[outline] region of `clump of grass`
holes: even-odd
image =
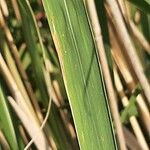
[[[6,1],[0,1],[0,36],[1,40],[0,45],[0,143],[0,149],[10,149],[14,150],[29,149],[39,149],[43,150],[50,149],[86,149],[99,149],[110,150],[119,149],[123,150],[130,149],[140,149],[149,150],[150,120],[149,106],[150,96],[149,74],[148,70],[150,62],[149,56],[150,52],[150,31],[149,27],[150,23],[150,4],[148,0],[138,1],[109,0],[103,1],[95,0],[29,0],[8,0]]]

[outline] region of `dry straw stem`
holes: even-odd
[[[13,77],[14,78],[17,85],[20,90],[20,91],[24,97],[24,98],[29,100],[29,98],[23,83],[21,79],[20,75],[16,66],[15,63],[14,59],[12,57],[10,50],[7,45],[7,43],[4,43],[4,46],[2,47],[3,49],[3,53],[2,51],[3,57],[4,57],[10,71]]]
[[[0,130],[0,143],[4,149],[9,150],[10,150],[10,147],[4,135],[3,136],[3,132]]]
[[[64,103],[63,98],[61,94],[59,85],[57,80],[53,80],[52,85],[53,89],[52,87],[52,93],[53,97],[52,95],[53,99],[53,100],[57,107],[60,107],[66,104]]]
[[[42,116],[40,112],[40,109],[38,105],[37,101],[33,92],[32,87],[30,83],[27,75],[20,60],[19,54],[16,46],[14,43],[14,41],[11,33],[5,22],[4,18],[0,9],[0,26],[4,29],[5,35],[7,40],[15,61],[21,76],[24,83],[27,91],[29,95],[34,106],[36,112],[40,120],[42,120]],[[33,109],[32,106],[31,102],[27,99],[26,100],[31,110],[34,112],[32,109]]]
[[[118,52],[117,50],[114,54],[113,52],[113,56],[116,63],[126,83],[129,87],[130,92],[134,91],[136,83],[135,85],[135,83],[131,74],[123,61],[121,54],[119,55],[118,56]],[[150,114],[146,104],[142,95],[140,94],[138,94],[136,98],[138,106],[140,109],[140,111],[142,115],[141,119],[142,119],[147,131],[148,131],[148,132],[150,136],[150,125],[149,127],[150,121]]]
[[[140,32],[132,21],[129,21],[129,23],[130,29],[133,35],[138,41],[140,44],[149,55],[150,53],[150,44],[145,38],[141,32]]]
[[[14,10],[15,15],[18,21],[22,20],[21,19],[20,12],[19,11],[18,4],[16,0],[11,0],[12,5]]]
[[[29,122],[31,122],[35,124],[40,128],[39,123],[38,124],[37,119],[29,109],[29,108],[26,103],[16,84],[6,64],[3,59],[1,53],[0,56],[0,71],[2,71],[2,73],[7,82],[9,88],[10,88],[12,95],[14,95],[15,98],[17,102],[19,107],[23,110],[26,115],[31,120],[27,123],[29,124]],[[43,121],[42,129],[43,127],[44,126],[47,119],[47,117],[46,116],[44,123]],[[36,136],[36,134],[33,136],[31,137],[34,137]],[[49,115],[49,112],[48,113]]]
[[[125,135],[126,143],[129,149],[132,150],[141,150],[141,148],[136,138],[132,132],[128,129],[125,127],[123,127],[124,135]]]
[[[17,86],[14,79],[11,74],[1,54],[0,55],[0,70],[2,74],[5,79],[6,82],[12,94],[15,98],[18,104],[22,109],[23,110],[31,117],[32,117],[33,120],[37,122],[37,118],[36,117],[32,111],[28,106],[28,105]]]
[[[98,18],[95,5],[94,0],[87,0],[88,10],[91,21],[92,26],[94,34],[94,36],[98,50],[100,60],[102,68],[103,76],[105,81],[106,87],[108,93],[109,101],[113,117],[115,125],[118,138],[119,143],[121,150],[127,150],[124,137],[121,123],[118,109],[117,104],[116,98],[110,74],[108,65],[107,60],[103,43],[102,39],[101,30],[99,24]]]
[[[142,149],[147,150],[149,149],[144,137],[144,136],[139,125],[137,120],[135,116],[131,116],[129,119],[130,122],[133,129],[134,133],[135,134],[140,145]],[[115,66],[114,68],[114,77],[115,85],[121,99],[122,103],[124,107],[128,107],[129,103],[129,101],[127,97],[124,92],[123,86],[120,79],[118,72],[117,71]]]
[[[34,140],[34,142],[36,146],[39,150],[47,150],[48,148],[48,147],[45,137],[43,133],[39,127],[36,122],[34,122],[30,116],[29,117],[27,113],[26,115],[26,111],[25,113],[21,108],[15,101],[12,97],[8,97],[9,102],[22,122],[31,138],[35,139]]]
[[[135,12],[134,21],[136,25],[140,23],[141,19],[141,12],[142,11],[138,10]]]
[[[25,145],[27,145],[29,141],[28,140],[25,130],[22,125],[19,125],[19,131],[23,140]]]
[[[8,17],[9,15],[9,13],[7,5],[5,0],[0,0],[0,6],[5,17]]]
[[[118,36],[119,35],[121,40],[124,45],[126,51],[129,57],[135,72],[139,80],[144,91],[146,97],[150,105],[150,86],[146,77],[144,73],[144,71],[140,61],[137,55],[134,47],[130,39],[130,37],[128,33],[124,22],[120,11],[117,3],[116,0],[106,0],[107,3],[110,9],[113,16],[113,18],[115,22],[116,28],[118,32]]]
[[[122,51],[124,48],[120,42],[117,33],[115,31],[113,24],[110,24],[109,22],[109,30],[112,48],[112,54],[115,61],[125,81],[130,92],[134,91],[135,87],[136,89],[136,84],[137,84],[135,80],[134,73],[132,73],[132,68],[129,67],[130,64],[128,62],[125,58],[122,53]],[[146,104],[144,99],[142,95],[140,94],[139,94],[136,99],[137,99],[137,102],[140,109],[140,111],[142,115],[141,119],[142,119],[145,125],[147,131],[150,133],[150,125],[149,127],[150,121],[150,116],[149,111]],[[110,22],[110,18],[109,16],[109,20]],[[114,34],[115,33],[117,34]]]
[[[117,0],[119,7],[122,13],[122,16],[126,19],[124,20],[128,20],[128,16],[126,12],[126,6],[125,1],[121,0]]]
[[[120,8],[121,8],[122,16],[124,19],[130,30],[132,34],[135,38],[148,54],[150,54],[150,44],[145,38],[143,35],[136,26],[132,20],[130,20],[128,15],[126,7],[127,7],[124,1],[120,0],[118,0]]]

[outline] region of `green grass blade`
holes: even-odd
[[[17,150],[19,149],[18,147],[17,140],[14,128],[10,114],[9,109],[7,102],[7,101],[6,97],[2,88],[2,83],[0,83],[0,120],[2,131],[3,131],[6,138],[9,144],[11,149],[13,150]]]
[[[58,54],[61,65],[62,70],[65,84],[71,107],[78,137],[80,146],[81,149],[88,150],[112,150],[116,149],[109,113],[105,95],[103,89],[102,83],[101,74],[99,70],[99,64],[93,40],[92,36],[86,15],[83,2],[82,0],[44,0],[43,1],[45,9],[48,19],[52,35]]]
[[[22,18],[23,26],[25,28],[23,28],[25,39],[27,44],[27,48],[29,51],[31,58],[31,62],[35,76],[35,79],[36,87],[39,88],[41,97],[42,97],[44,105],[45,103],[45,106],[48,102],[48,95],[46,89],[45,82],[44,78],[43,71],[44,66],[42,61],[43,59],[43,46],[40,40],[41,40],[39,34],[35,21],[34,15],[31,8],[29,4],[26,0],[18,0],[20,10]]]

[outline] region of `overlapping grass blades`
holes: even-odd
[[[48,104],[49,98],[46,87],[45,80],[44,72],[45,70],[44,61],[47,56],[46,55],[46,51],[44,48],[39,30],[31,7],[29,2],[26,0],[18,0],[20,11],[22,18],[23,28],[25,39],[27,44],[27,48],[29,51],[31,58],[31,62],[33,70],[35,76],[35,80],[36,86],[40,94],[40,99],[42,104],[46,109]],[[52,135],[55,141],[58,148],[60,147],[65,150],[66,149],[70,148],[71,143],[67,142],[71,140],[67,137],[62,120],[58,111],[56,108],[55,104],[52,103],[52,107],[51,112],[49,119],[50,130],[51,128],[52,130]]]
[[[31,63],[34,69],[35,77],[36,86],[39,88],[41,96],[45,105],[48,103],[48,95],[46,91],[45,82],[43,72],[43,61],[42,63],[43,57],[40,56],[43,56],[44,50],[43,45],[42,45],[38,29],[35,23],[34,16],[31,8],[29,3],[25,0],[20,0],[22,1],[18,1],[21,14],[22,18],[23,25],[24,27],[23,29],[25,38],[27,45],[27,47],[29,51],[31,58]]]
[[[73,115],[77,133],[81,149],[89,150],[93,149],[99,149],[110,150],[116,149],[116,147],[112,129],[110,117],[102,82],[101,74],[99,70],[99,64],[91,32],[86,15],[83,3],[83,1],[79,0],[43,0],[44,5],[45,9],[48,19],[53,39],[56,47],[60,62],[65,84],[71,107]]]

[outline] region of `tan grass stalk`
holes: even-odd
[[[139,80],[144,91],[146,97],[150,105],[150,86],[146,77],[144,73],[144,71],[140,61],[138,57],[134,47],[130,39],[130,37],[128,33],[124,22],[120,11],[117,3],[116,0],[106,0],[107,3],[110,9],[113,16],[112,20],[113,19],[114,19],[117,31],[118,31],[118,35],[119,35],[121,40],[124,45],[126,51],[131,62],[135,72]]]
[[[147,150],[149,149],[146,141],[140,127],[138,122],[135,116],[131,116],[129,119],[130,122],[134,132],[140,145],[143,150]],[[116,67],[114,67],[114,79],[116,87],[117,90],[121,99],[122,103],[124,107],[128,107],[129,103],[129,101],[127,97],[124,92],[123,86],[121,82],[120,78],[116,69]]]
[[[137,82],[136,79],[134,72],[132,72],[132,68],[129,67],[130,64],[127,59],[125,59],[121,50],[124,49],[124,48],[120,42],[118,36],[117,38],[117,34],[114,33],[113,26],[110,26],[113,24],[109,24],[109,30],[112,48],[112,53],[114,60],[120,71],[125,81],[130,92],[134,91],[134,90],[136,87]],[[149,111],[146,104],[144,99],[142,95],[140,94],[139,94],[136,99],[137,99],[137,103],[140,109],[141,115],[142,115],[141,119],[142,119],[148,133],[150,133],[150,125],[149,127],[150,121],[150,116]]]
[[[150,44],[145,38],[143,35],[138,29],[132,21],[129,21],[130,28],[133,35],[138,41],[140,45],[144,48],[144,51],[145,49],[147,53],[150,54]]]
[[[126,23],[130,29],[131,32],[133,36],[137,39],[139,43],[144,49],[145,50],[146,50],[149,55],[150,53],[150,45],[149,41],[147,41],[143,35],[138,29],[134,23],[130,18],[129,20],[129,16],[126,14],[128,14],[126,8],[126,6],[125,2],[121,1],[123,0],[118,0],[120,8],[121,8],[121,11],[123,15],[121,16],[123,16]]]
[[[2,73],[7,82],[8,86],[10,89],[12,94],[16,100],[20,108],[22,108],[23,111],[29,116],[30,116],[31,119],[32,117],[32,122],[36,122],[35,121],[37,122],[37,117],[36,119],[32,112],[29,110],[29,108],[26,103],[17,86],[10,72],[9,71],[7,66],[6,65],[6,64],[3,59],[1,53],[0,55],[0,70]],[[46,132],[48,129],[49,128],[46,128]],[[38,124],[37,124],[38,126],[40,125]]]
[[[47,121],[50,114],[50,111],[52,99],[53,98],[55,99],[56,98],[54,94],[53,87],[52,89],[51,77],[50,79],[49,75],[51,71],[49,64],[49,59],[48,61],[45,57],[44,59],[45,63],[45,69],[43,69],[45,79],[45,83],[47,88],[49,99],[49,101],[46,115],[40,127],[40,130],[43,130],[44,126],[45,126]],[[38,134],[34,136],[31,140],[26,146],[24,150],[30,149],[29,148],[32,144],[37,137],[38,139]],[[51,143],[53,143],[52,140]],[[55,146],[54,146],[52,147],[57,147]]]
[[[25,145],[28,143],[28,139],[26,134],[25,131],[25,130],[22,125],[19,125],[19,131],[23,140]]]
[[[48,145],[47,144],[43,133],[39,127],[36,123],[36,122],[32,120],[32,118],[21,109],[21,108],[15,101],[12,97],[8,97],[9,102],[22,122],[31,138],[35,139],[34,140],[34,142],[36,146],[39,150],[46,150],[48,149]],[[33,137],[37,136],[36,137],[36,138]]]
[[[127,147],[131,150],[141,150],[141,148],[136,138],[132,132],[124,126],[123,129],[126,141],[127,145]]]
[[[0,129],[0,142],[3,148],[7,150],[10,150],[10,147],[4,135],[3,134],[3,133]]]
[[[48,119],[50,113],[51,103],[51,99],[50,97],[49,101],[46,115],[39,129],[40,130],[42,131],[44,127],[45,126]],[[33,142],[39,138],[39,136],[42,136],[38,134],[40,133],[35,133],[33,137],[32,136],[32,140],[28,143],[24,149],[24,150],[28,150],[30,146],[31,146]]]
[[[141,19],[141,11],[139,10],[137,10],[134,17],[134,21],[136,25],[140,23]]]
[[[12,94],[16,100],[19,106],[30,116],[32,116],[35,121],[37,121],[37,119],[34,114],[29,108],[26,101],[25,101],[23,96],[22,95],[15,82],[5,62],[1,54],[0,55],[0,70],[2,73],[3,77],[4,77],[7,84]]]
[[[18,21],[22,20],[21,19],[20,12],[19,11],[18,4],[16,0],[11,0],[12,5],[14,10],[15,15]]]
[[[7,5],[5,0],[0,0],[0,6],[2,10],[5,17],[8,17],[9,15],[9,13]]]
[[[131,90],[130,92],[134,91],[135,86],[136,86],[132,76],[127,68],[123,62],[120,55],[118,57],[115,52],[115,56],[113,53],[113,56],[117,65],[118,66],[120,71],[122,75],[125,80],[126,84],[129,86],[129,90]],[[140,94],[138,94],[136,98],[138,106],[140,109],[140,111],[142,115],[141,119],[142,119],[147,131],[148,131],[148,132],[150,136],[150,125],[149,127],[150,121],[150,114],[146,104],[142,95]]]
[[[125,19],[127,22],[128,18],[128,14],[126,12],[126,3],[125,5],[126,2],[122,0],[117,0],[119,7],[122,13],[122,15]]]
[[[126,146],[123,133],[122,127],[121,123],[118,109],[117,104],[116,98],[112,82],[110,74],[108,65],[107,60],[103,43],[101,32],[101,28],[100,28],[97,14],[95,5],[94,0],[87,0],[88,10],[92,26],[94,34],[94,38],[95,38],[96,45],[98,49],[99,56],[102,68],[102,71],[104,79],[106,86],[107,91],[110,105],[114,122],[116,129],[118,139],[121,150],[126,150]]]
[[[14,41],[11,33],[5,22],[4,18],[1,11],[0,12],[0,26],[4,29],[5,35],[7,40],[15,61],[21,76],[24,83],[27,91],[31,99],[32,103],[27,99],[25,100],[27,101],[30,108],[34,113],[32,106],[32,104],[33,104],[39,118],[40,120],[42,117],[42,116],[40,112],[40,109],[38,105],[37,101],[33,92],[32,87],[30,83],[27,75],[20,60],[19,54],[16,46],[14,43]]]

